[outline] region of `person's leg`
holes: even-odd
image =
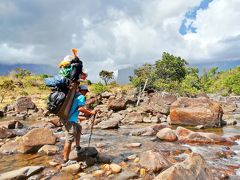
[[[71,150],[71,146],[72,142],[68,142],[66,139],[64,146],[63,157],[64,162],[68,161],[70,152]]]
[[[68,123],[65,127],[66,131],[66,138],[64,146],[63,157],[63,159],[65,162],[68,161],[70,152],[71,150],[71,146],[74,139],[74,128],[72,123]]]
[[[80,144],[81,132],[82,128],[81,125],[77,124],[76,125],[76,133],[75,138],[76,144],[76,148],[80,148]]]

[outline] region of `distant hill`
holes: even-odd
[[[6,75],[10,72],[16,68],[20,68],[28,70],[34,74],[44,74],[53,75],[57,74],[59,68],[48,65],[38,64],[12,64],[12,65],[0,63],[0,75]]]
[[[202,74],[204,69],[208,70],[214,67],[218,67],[219,68],[218,71],[226,70],[234,68],[239,65],[240,65],[240,60],[236,60],[238,61],[233,61],[215,62],[210,63],[194,64],[190,64],[191,67],[197,67],[199,69],[199,73],[200,75]],[[119,69],[118,72],[117,83],[121,84],[125,84],[129,83],[129,76],[132,76],[134,73],[134,69],[135,69],[141,66],[133,66],[135,67],[130,67],[122,69]]]

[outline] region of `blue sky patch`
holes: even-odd
[[[185,18],[183,20],[181,25],[179,29],[179,33],[183,35],[186,35],[188,33],[197,33],[197,28],[192,25],[193,23],[196,19],[197,12],[200,10],[204,10],[208,8],[209,4],[214,0],[202,0],[199,6],[196,6],[192,8],[185,13]]]

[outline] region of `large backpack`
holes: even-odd
[[[59,91],[56,91],[52,92],[49,96],[47,105],[47,109],[48,109],[50,113],[57,114],[59,111],[66,97],[66,94],[63,92]]]

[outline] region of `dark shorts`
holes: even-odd
[[[76,136],[80,133],[81,133],[82,128],[81,125],[80,125],[77,123],[72,122],[68,122],[65,126],[66,137],[66,141],[69,142],[73,142],[74,138],[76,138]]]

